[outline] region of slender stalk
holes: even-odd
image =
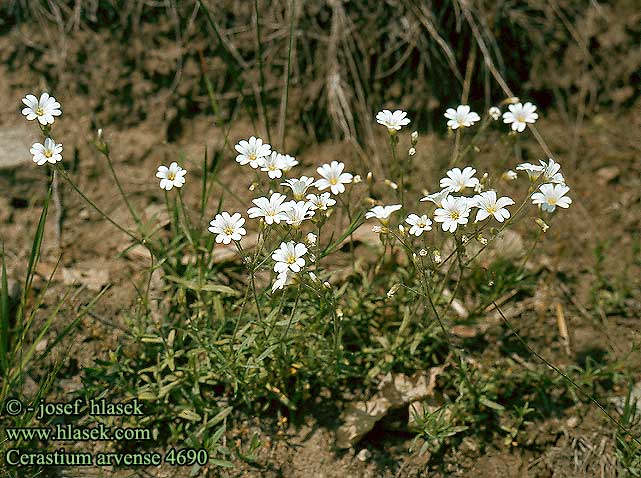
[[[137,243],[145,245],[146,243],[145,239],[140,239],[134,234],[123,227],[117,223],[107,214],[101,209],[89,198],[83,193],[71,179],[63,168],[58,165],[56,165],[57,170],[60,174],[68,183],[83,199],[86,202],[97,212],[105,219],[122,232],[129,236],[133,240]]]
[[[265,126],[268,140],[271,145],[271,138],[269,122],[267,118],[267,111],[265,99],[265,80],[264,67],[262,55],[262,45],[260,23],[260,17],[258,0],[254,0],[254,6],[256,18],[256,30],[257,52],[259,68],[260,82],[260,99],[265,118]]]
[[[287,56],[287,63],[285,83],[283,98],[281,105],[279,124],[279,137],[283,150],[286,150],[285,140],[286,142],[286,124],[288,99],[291,71],[291,67],[293,46],[294,30],[295,8],[295,0],[290,0],[290,23],[289,40]]]
[[[110,154],[107,150],[103,154],[107,160],[107,163],[120,194],[122,197],[134,221],[138,225],[139,229],[141,224],[139,217],[135,211],[123,189],[115,170]]]
[[[527,341],[523,339],[503,313],[498,304],[494,301],[491,301],[503,321],[508,327],[512,333],[530,353],[563,378],[569,383],[583,396],[598,407],[612,423],[622,430],[633,440],[639,445],[641,445],[641,441],[634,437],[631,430],[623,425],[611,415],[599,401],[590,394],[583,390],[583,388],[557,367],[531,348]]]

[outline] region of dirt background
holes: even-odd
[[[64,115],[55,124],[55,135],[64,145],[65,163],[82,189],[120,223],[129,223],[127,212],[117,195],[106,165],[91,144],[99,127],[105,132],[124,187],[137,207],[151,216],[164,203],[154,177],[155,168],[184,154],[190,181],[197,181],[204,148],[222,155],[221,181],[239,183],[231,148],[224,140],[226,134],[232,143],[255,133],[265,136],[270,123],[275,145],[284,145],[301,163],[303,173],[320,163],[340,159],[361,175],[381,167],[383,146],[371,128],[375,112],[385,105],[407,108],[422,136],[415,161],[424,184],[435,184],[439,174],[430,161],[452,142],[443,135],[442,109],[459,98],[446,79],[464,75],[472,49],[476,53],[469,101],[483,108],[504,97],[491,78],[462,11],[453,3],[434,10],[433,24],[448,34],[456,65],[430,67],[422,37],[412,44],[405,33],[426,26],[420,9],[411,2],[384,2],[377,13],[395,20],[386,25],[365,19],[339,2],[307,2],[296,7],[294,19],[297,54],[286,116],[280,113],[289,15],[286,2],[265,2],[263,61],[267,66],[267,108],[262,111],[251,2],[213,2],[223,39],[213,40],[212,26],[193,4],[155,8],[142,2],[94,7],[101,2],[81,2],[80,14],[63,2],[44,7],[12,2],[4,8],[0,32],[0,138],[6,164],[0,168],[0,233],[11,278],[21,278],[47,185],[45,173],[31,163],[27,150],[34,131],[20,117],[20,99],[27,93],[48,89],[62,103]],[[579,8],[586,2],[540,4],[533,2],[504,14],[490,25],[505,64],[522,61],[505,73],[510,87],[542,107],[538,126],[572,187],[573,206],[550,229],[530,266],[547,270],[537,296],[518,318],[520,328],[534,346],[561,367],[601,353],[611,362],[624,355],[641,334],[641,178],[640,19],[639,5],[633,1]],[[257,432],[263,442],[255,467],[239,461],[237,470],[215,472],[228,477],[432,477],[449,476],[580,477],[615,476],[614,429],[595,408],[584,404],[528,429],[526,442],[510,448],[499,442],[480,450],[473,441],[445,456],[441,469],[429,470],[427,457],[407,452],[412,436],[377,429],[352,451],[338,453],[332,445],[336,419],[317,412],[295,418],[289,428],[251,418],[239,421],[237,436],[244,441]],[[98,289],[111,283],[109,293],[82,323],[78,334],[57,353],[64,361],[56,391],[61,397],[81,386],[79,373],[117,345],[144,261],[134,255],[119,256],[126,238],[86,207],[73,191],[61,184],[61,206],[48,222],[39,274],[41,286],[63,254],[47,304],[71,289],[70,312],[89,302]],[[570,330],[572,355],[566,356],[556,326],[555,304],[562,304]],[[209,76],[220,101],[218,114],[213,114],[202,76]],[[498,165],[492,155],[482,150],[473,160],[482,172]],[[524,160],[544,158],[533,141],[524,145]],[[520,31],[533,23],[541,24],[539,43]],[[368,25],[380,32],[370,43],[356,34]],[[231,62],[241,58],[241,84],[234,83]],[[360,63],[373,65],[357,75],[347,51]],[[393,72],[384,71],[385,52],[392,51]],[[479,361],[491,366],[493,351],[489,346]],[[364,448],[372,453],[364,462],[356,456]],[[168,476],[182,476],[175,470],[162,470]],[[338,71],[338,86],[330,81]]]

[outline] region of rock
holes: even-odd
[[[101,269],[85,267],[78,267],[70,268],[62,267],[62,279],[65,285],[73,285],[80,284],[86,286],[89,290],[96,291],[100,291],[109,281],[109,271],[105,269]]]
[[[619,177],[621,173],[620,167],[616,166],[606,166],[597,170],[596,173],[599,183],[605,185],[613,181]]]
[[[3,151],[0,155],[0,170],[5,169],[10,169],[29,164],[31,161],[31,155],[29,151],[33,143],[40,141],[37,133],[38,129],[36,125],[28,124],[17,127],[4,127],[0,128],[0,151]]]
[[[566,422],[566,426],[569,428],[576,428],[578,425],[580,421],[579,417],[575,416],[571,416],[573,417],[568,418]]]
[[[417,372],[411,377],[401,374],[387,374],[380,383],[378,392],[369,400],[365,402],[358,402],[348,405],[341,416],[343,423],[336,432],[336,447],[345,449],[352,447],[382,419],[390,410],[402,407],[412,402],[425,399],[433,394],[437,376],[441,373],[443,367],[434,367],[426,372]]]
[[[365,462],[371,458],[372,454],[368,449],[364,448],[356,456],[359,461],[364,462]]]

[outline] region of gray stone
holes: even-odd
[[[38,132],[38,125],[29,123],[21,126],[0,127],[0,170],[5,169],[10,169],[29,164],[32,156],[29,151],[33,143],[42,141]]]

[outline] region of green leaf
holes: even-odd
[[[504,406],[491,400],[486,397],[482,396],[479,400],[480,403],[488,407],[489,408],[500,411],[506,410]]]
[[[178,416],[181,418],[192,421],[199,421],[201,420],[201,416],[193,410],[185,409],[180,412]]]
[[[8,367],[7,353],[8,349],[9,327],[9,301],[8,284],[5,260],[4,245],[3,243],[2,252],[2,274],[0,290],[0,367],[3,373]]]

